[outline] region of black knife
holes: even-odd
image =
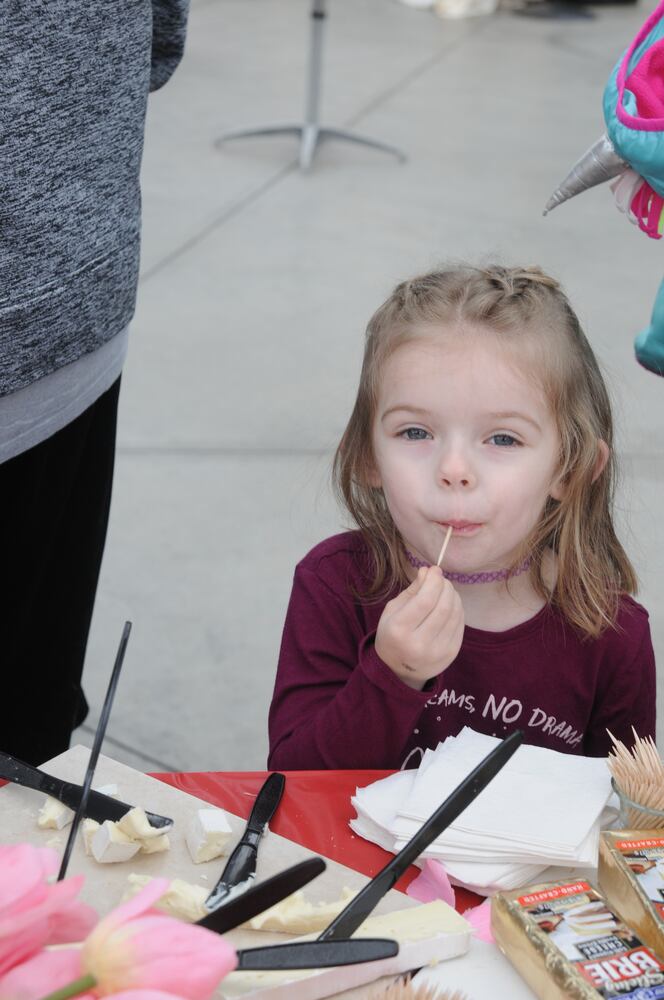
[[[5,779],[24,787],[35,789],[51,796],[75,811],[80,803],[83,791],[83,786],[59,779],[17,759],[6,753],[0,751],[0,779]],[[102,823],[106,820],[116,821],[122,818],[133,806],[98,792],[91,790],[85,812],[85,816]],[[173,825],[173,820],[161,815],[145,812],[150,825],[165,832]]]
[[[466,777],[429,818],[405,846],[351,901],[318,937],[318,941],[329,941],[350,937],[372,911],[380,900],[393,886],[409,866],[436,837],[453,822],[490,782],[508,761],[523,741],[523,733],[518,729],[504,740]]]
[[[237,952],[238,961],[237,970],[244,971],[306,969],[364,963],[393,957],[398,954],[399,947],[396,941],[385,939],[358,938],[350,940],[296,942],[241,950]]]
[[[259,791],[250,814],[247,824],[241,839],[231,854],[218,881],[206,900],[205,904],[208,910],[215,910],[233,889],[237,894],[249,888],[255,875],[258,844],[266,826],[278,807],[285,785],[285,776],[279,773],[271,773]]]
[[[58,881],[64,880],[79,827],[84,818],[98,760],[105,735],[121,671],[132,626],[131,621],[126,621],[124,626],[98,722],[95,732],[82,787],[81,799],[74,815],[66,843],[57,877]]]
[[[311,857],[250,888],[245,892],[222,904],[197,922],[197,925],[219,933],[225,933],[263,912],[304,886],[324,871],[326,867],[325,861],[319,857]]]

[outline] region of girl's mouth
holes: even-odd
[[[452,521],[441,522],[437,522],[445,529],[452,527],[453,531],[453,537],[456,535],[460,535],[464,536],[474,534],[482,527],[481,523],[462,520],[450,520]]]

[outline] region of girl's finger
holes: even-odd
[[[449,622],[456,608],[461,604],[456,592],[449,581],[443,579],[442,585],[436,601],[425,618],[422,619],[417,629],[418,635],[429,641],[435,640],[439,633],[449,627]]]
[[[411,582],[409,586],[402,591],[394,598],[387,603],[384,612],[388,612],[387,617],[390,617],[410,602],[413,597],[418,593],[422,585],[426,571],[426,568],[420,568],[415,579]]]
[[[441,592],[446,582],[442,575],[442,571],[437,567],[430,567],[425,570],[419,590],[414,594],[410,598],[399,610],[399,624],[407,630],[414,631],[422,625],[436,606],[440,598]]]
[[[456,593],[446,614],[439,619],[441,626],[437,633],[431,638],[432,644],[441,644],[445,648],[449,643],[451,638],[458,636],[462,636],[464,623],[464,614],[462,604]]]

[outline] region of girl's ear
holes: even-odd
[[[369,487],[379,489],[382,487],[382,481],[379,473],[374,463],[368,468],[366,475],[366,482]]]
[[[592,481],[595,482],[603,472],[609,459],[610,452],[608,444],[602,439],[598,439],[598,452],[593,473]]]
[[[598,439],[597,444],[597,455],[593,471],[592,482],[595,482],[603,472],[609,459],[610,452],[608,444],[602,439]],[[562,478],[557,478],[554,482],[550,490],[550,496],[554,499],[559,501],[563,499],[565,488],[565,484]]]

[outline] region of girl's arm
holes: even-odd
[[[403,760],[405,747],[432,692],[415,690],[403,683],[379,658],[374,647],[374,634],[364,634],[361,616],[350,595],[345,599],[331,589],[319,575],[301,565],[297,568],[285,623],[275,686],[269,717],[270,751],[269,768],[288,770],[338,768],[398,768]]]

